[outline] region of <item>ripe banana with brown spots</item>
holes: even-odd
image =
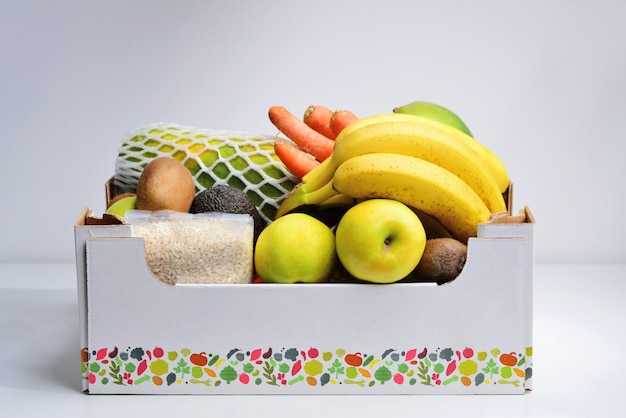
[[[483,201],[470,186],[455,175],[437,165],[421,159],[393,153],[373,153],[354,157],[341,164],[335,172],[332,181],[333,189],[338,193],[356,199],[385,198],[396,200],[433,216],[459,241],[467,243],[469,237],[476,236],[478,224],[487,221],[491,213]]]
[[[334,149],[330,157],[319,166],[303,177],[302,183],[285,201],[276,214],[280,216],[302,205],[316,204],[331,196],[330,184],[336,171],[341,164],[357,156],[375,153],[389,153],[422,159],[439,166],[455,175],[470,186],[480,197],[491,213],[506,211],[506,205],[502,193],[508,186],[508,176],[501,161],[485,147],[473,138],[442,123],[418,116],[393,113],[376,115],[363,118],[346,127],[336,139]]]

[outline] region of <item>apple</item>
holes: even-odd
[[[310,283],[326,281],[333,275],[337,264],[337,259],[335,249],[335,238],[331,229],[325,224],[311,215],[300,213],[290,213],[277,219],[264,228],[257,240],[254,252],[254,264],[256,272],[263,282],[276,283]]]
[[[415,101],[395,108],[394,107],[393,112],[398,113],[410,114],[423,117],[443,123],[459,130],[470,136],[473,136],[469,128],[457,114],[447,108],[437,104],[425,101]]]
[[[129,196],[123,197],[117,200],[109,206],[106,210],[106,214],[112,214],[117,215],[124,218],[127,210],[132,210],[136,209],[136,195],[131,195]]]
[[[423,226],[418,216],[407,206],[401,202],[389,199],[370,199],[359,203],[349,209],[340,220],[336,229],[336,250],[339,260],[348,273],[358,279],[376,283],[390,283],[398,281],[410,274],[418,264],[424,251],[426,243],[426,234]]]

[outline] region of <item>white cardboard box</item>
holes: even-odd
[[[146,266],[143,239],[132,237],[129,225],[86,225],[87,208],[75,225],[76,257],[80,313],[83,390],[92,394],[522,394],[532,389],[532,286],[534,259],[532,214],[525,207],[526,221],[518,224],[479,224],[478,237],[469,240],[467,264],[457,280],[443,285],[414,283],[376,284],[261,284],[168,286],[158,281]]]

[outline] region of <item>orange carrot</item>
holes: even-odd
[[[344,128],[359,119],[353,112],[349,110],[342,109],[334,112],[330,119],[330,126],[333,133],[335,139]]]
[[[277,139],[274,143],[274,149],[276,154],[285,165],[290,172],[296,176],[301,178],[311,170],[321,164],[314,157],[306,153],[295,146],[283,140]]]
[[[324,106],[318,105],[311,105],[306,110],[304,114],[303,121],[310,127],[325,136],[331,139],[335,139],[330,126],[330,120],[333,113],[333,110]]]
[[[282,106],[272,106],[269,110],[269,117],[272,123],[286,136],[290,139],[304,151],[312,155],[320,162],[329,157],[333,150],[334,142],[330,139],[319,133],[307,125],[301,120]]]

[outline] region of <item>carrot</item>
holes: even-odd
[[[330,139],[319,133],[307,125],[303,121],[281,106],[272,106],[269,110],[269,117],[272,123],[286,136],[290,139],[304,151],[312,155],[320,162],[329,157],[333,150],[334,142]]]
[[[325,136],[331,139],[335,139],[330,126],[330,120],[333,113],[333,110],[324,106],[318,105],[311,105],[306,110],[304,114],[303,121],[310,127]]]
[[[285,165],[290,172],[296,176],[301,178],[311,170],[321,164],[314,157],[310,155],[284,140],[277,139],[274,143],[274,149],[276,154]]]
[[[342,109],[334,112],[330,119],[330,127],[335,139],[344,128],[359,119],[353,112],[349,110]]]

